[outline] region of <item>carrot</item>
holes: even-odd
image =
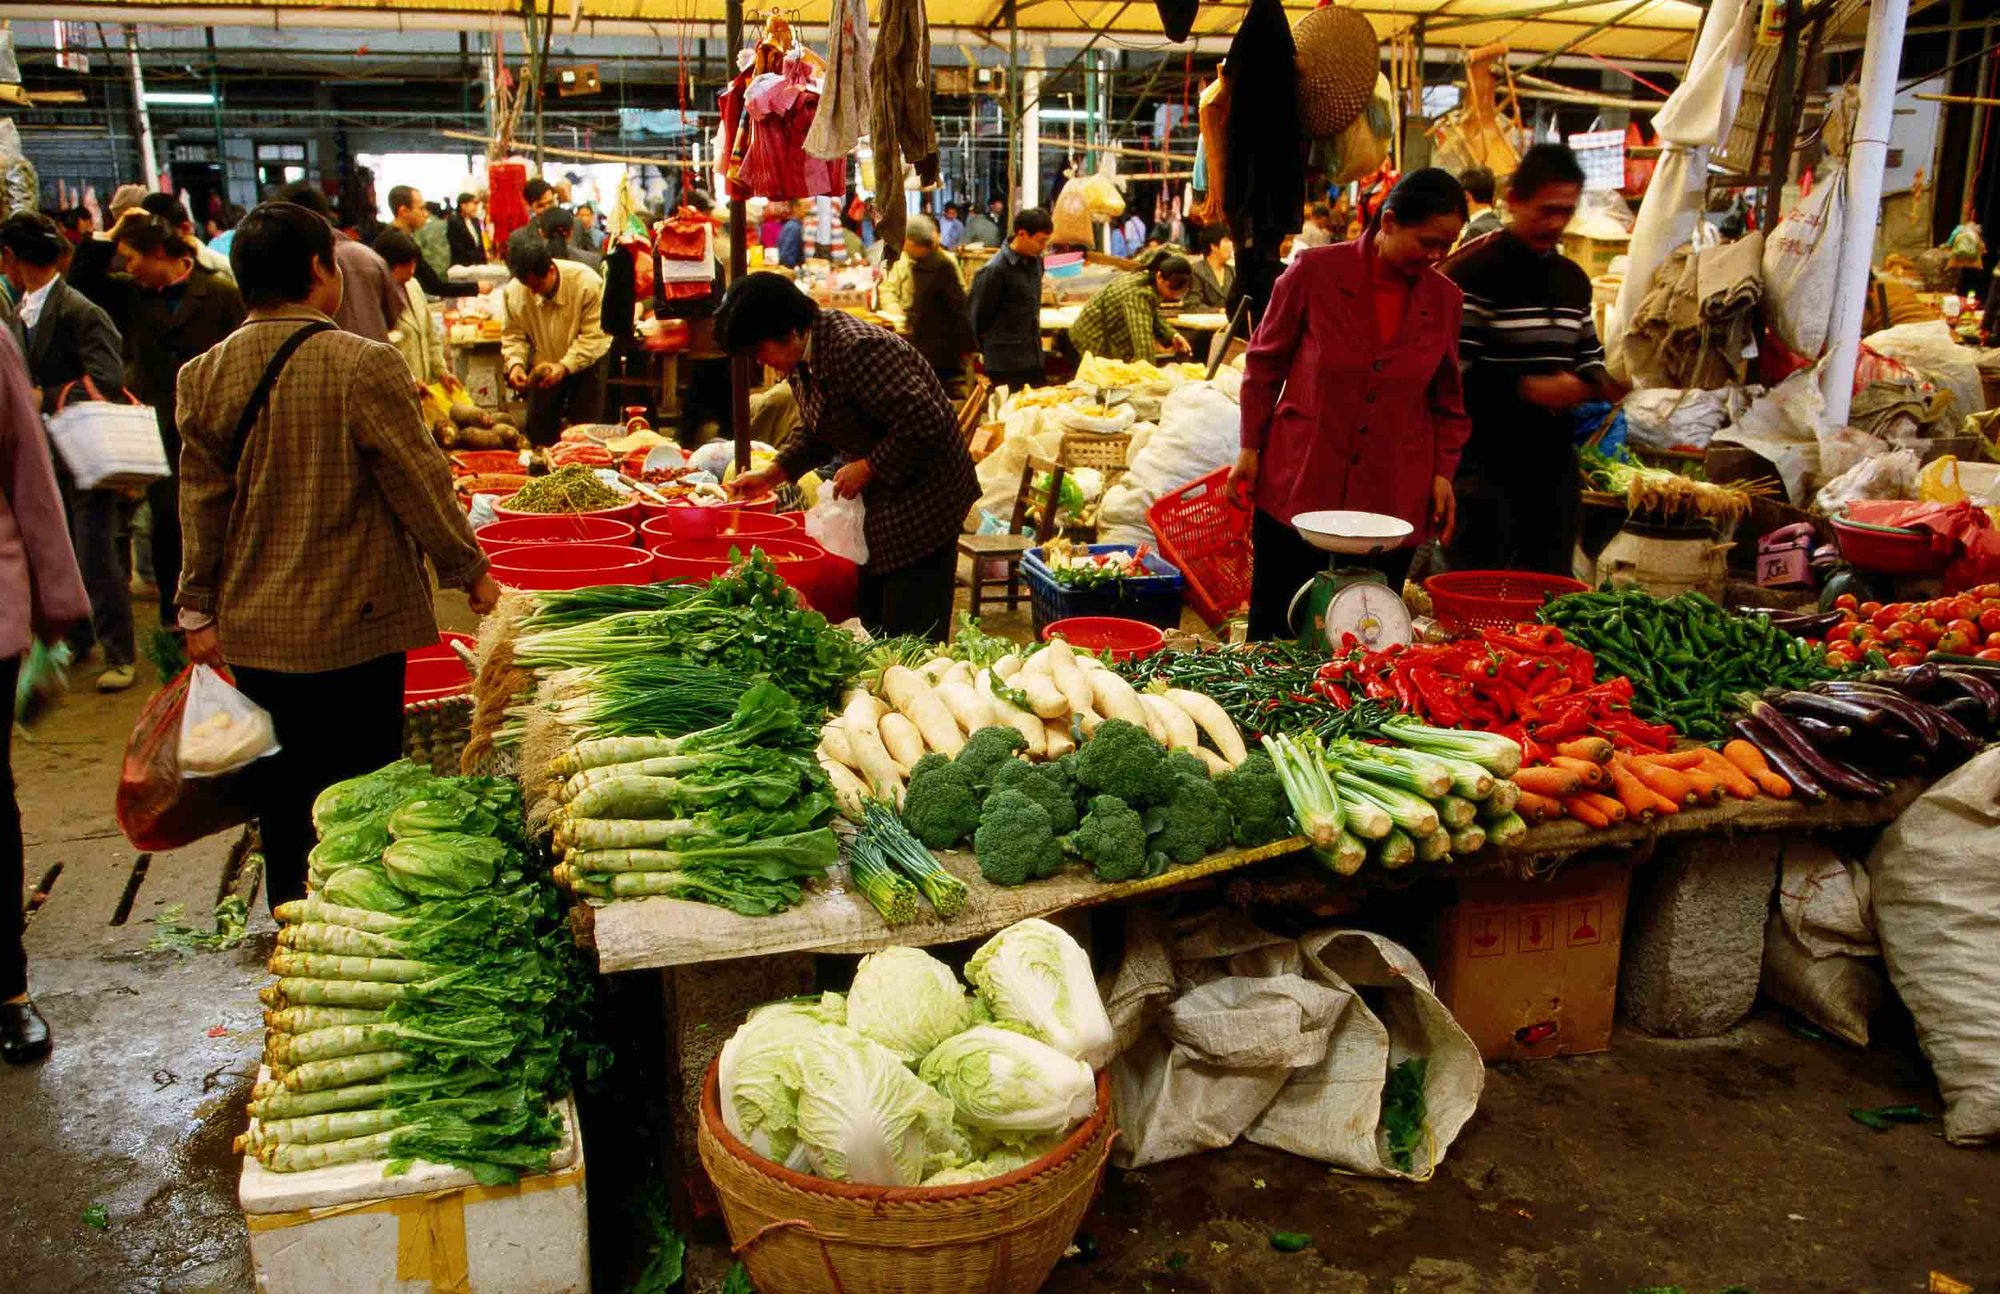
[[[1753,744],[1740,738],[1729,741],[1723,748],[1723,756],[1757,784],[1764,793],[1775,798],[1789,798],[1792,792],[1790,784],[1770,769],[1764,756]]]
[[[1512,779],[1523,791],[1556,798],[1566,797],[1583,789],[1580,780],[1573,771],[1557,767],[1538,766],[1521,768],[1512,775]]]
[[[1656,805],[1661,798],[1631,773],[1622,760],[1615,759],[1607,766],[1613,789],[1626,810],[1629,818],[1643,822],[1651,820],[1657,813]]]
[[[1661,796],[1678,806],[1695,804],[1701,798],[1694,785],[1680,772],[1637,757],[1625,760],[1626,765],[1637,778]]]
[[[1614,824],[1624,822],[1628,816],[1628,811],[1622,803],[1613,797],[1595,791],[1586,791],[1576,798],[1583,800],[1601,813]]]
[[[1586,789],[1597,789],[1604,787],[1608,780],[1601,763],[1594,761],[1559,755],[1547,762],[1550,766],[1569,770],[1577,775],[1579,781]]]
[[[1531,824],[1562,817],[1562,807],[1558,801],[1549,797],[1521,790],[1515,811]]]
[[[1602,764],[1609,761],[1615,749],[1610,741],[1599,737],[1584,737],[1561,743],[1556,748],[1557,756]]]
[[[1720,782],[1727,793],[1735,798],[1744,799],[1754,798],[1758,792],[1757,784],[1722,755],[1710,748],[1703,747],[1704,755],[1703,769]]]
[[[1698,762],[1695,765],[1680,771],[1695,789],[1701,801],[1710,804],[1719,802],[1725,796],[1725,791],[1719,779]]]
[[[1661,767],[1680,771],[1699,766],[1702,760],[1698,749],[1663,752],[1633,757]]]
[[[1607,829],[1611,824],[1611,819],[1590,801],[1592,797],[1585,792],[1565,797],[1561,802],[1564,809],[1571,817],[1594,829]]]

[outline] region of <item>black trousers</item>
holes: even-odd
[[[314,673],[292,673],[232,666],[238,689],[271,714],[281,751],[256,763],[246,790],[256,811],[265,860],[265,890],[271,908],[305,896],[307,856],[317,839],[310,819],[313,801],[327,786],[389,764],[401,756],[405,654],[393,653],[348,668]]]
[[[1252,519],[1252,580],[1248,632],[1251,641],[1268,641],[1293,638],[1296,634],[1289,617],[1292,600],[1302,586],[1328,567],[1335,556],[1314,547],[1291,526],[1257,508]],[[1366,565],[1380,571],[1399,594],[1415,553],[1415,547],[1406,547],[1371,556],[1341,555],[1338,559],[1342,565]]]
[[[24,892],[24,848],[22,827],[11,766],[12,713],[0,730],[0,1002],[26,992],[26,960],[23,945],[24,913],[21,897]],[[0,694],[12,701],[22,658],[14,657],[0,663]]]
[[[182,561],[183,543],[178,507],[178,475],[171,475],[147,486],[147,498],[151,514],[151,555],[155,580],[160,590],[158,605],[161,623],[171,629],[176,623],[175,599]],[[162,417],[162,434],[166,444],[168,462],[177,474],[181,440],[175,430],[166,426]]]
[[[1571,576],[1580,515],[1580,487],[1574,451],[1544,471],[1499,473],[1475,467],[1462,468],[1456,480],[1457,526],[1447,552],[1452,570],[1517,570]]]
[[[552,389],[530,384],[526,393],[526,437],[535,446],[555,445],[565,424],[602,422],[608,379],[608,363],[604,358],[581,372],[571,374]]]
[[[941,643],[948,638],[954,597],[957,554],[955,542],[896,570],[878,574],[872,567],[861,567],[857,592],[857,613],[863,624],[876,636],[913,635]]]
[[[1047,378],[1041,364],[1031,368],[1017,369],[996,369],[989,366],[985,374],[995,387],[1006,387],[1013,390],[1046,385]]]

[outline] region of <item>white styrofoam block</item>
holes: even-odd
[[[383,1162],[342,1165],[301,1173],[273,1173],[246,1155],[239,1183],[239,1202],[247,1216],[258,1294],[433,1294],[430,1279],[397,1279],[398,1238],[404,1219],[390,1209],[368,1207],[386,1201],[465,1190],[463,1211],[469,1294],[587,1294],[590,1289],[584,1155],[572,1100],[561,1103],[562,1142],[552,1156],[550,1173],[522,1179],[519,1189],[483,1188],[464,1170],[419,1161],[405,1174],[385,1177]],[[307,1210],[335,1210],[321,1217],[272,1227],[273,1216]]]

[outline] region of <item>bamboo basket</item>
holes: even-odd
[[[1097,1073],[1097,1110],[1056,1149],[1034,1164],[990,1181],[948,1187],[900,1188],[843,1184],[810,1177],[758,1157],[729,1132],[720,1115],[717,1068],[711,1064],[704,1079],[698,1153],[718,1195],[734,1253],[741,1258],[757,1288],[789,1294],[1024,1294],[1040,1288],[1067,1248],[1097,1191],[1115,1134],[1108,1071]]]

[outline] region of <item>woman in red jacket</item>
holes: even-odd
[[[1241,452],[1230,476],[1230,491],[1243,506],[1254,505],[1250,638],[1260,640],[1289,636],[1288,607],[1297,590],[1328,564],[1326,554],[1310,546],[1289,524],[1294,515],[1324,508],[1389,513],[1416,527],[1407,544],[1373,561],[1399,589],[1416,546],[1430,536],[1448,537],[1454,518],[1453,475],[1470,426],[1463,406],[1458,353],[1462,293],[1435,268],[1451,250],[1467,218],[1467,202],[1458,181],[1440,168],[1425,168],[1405,175],[1388,196],[1375,224],[1359,240],[1301,251],[1280,278],[1249,349],[1241,395]]]

